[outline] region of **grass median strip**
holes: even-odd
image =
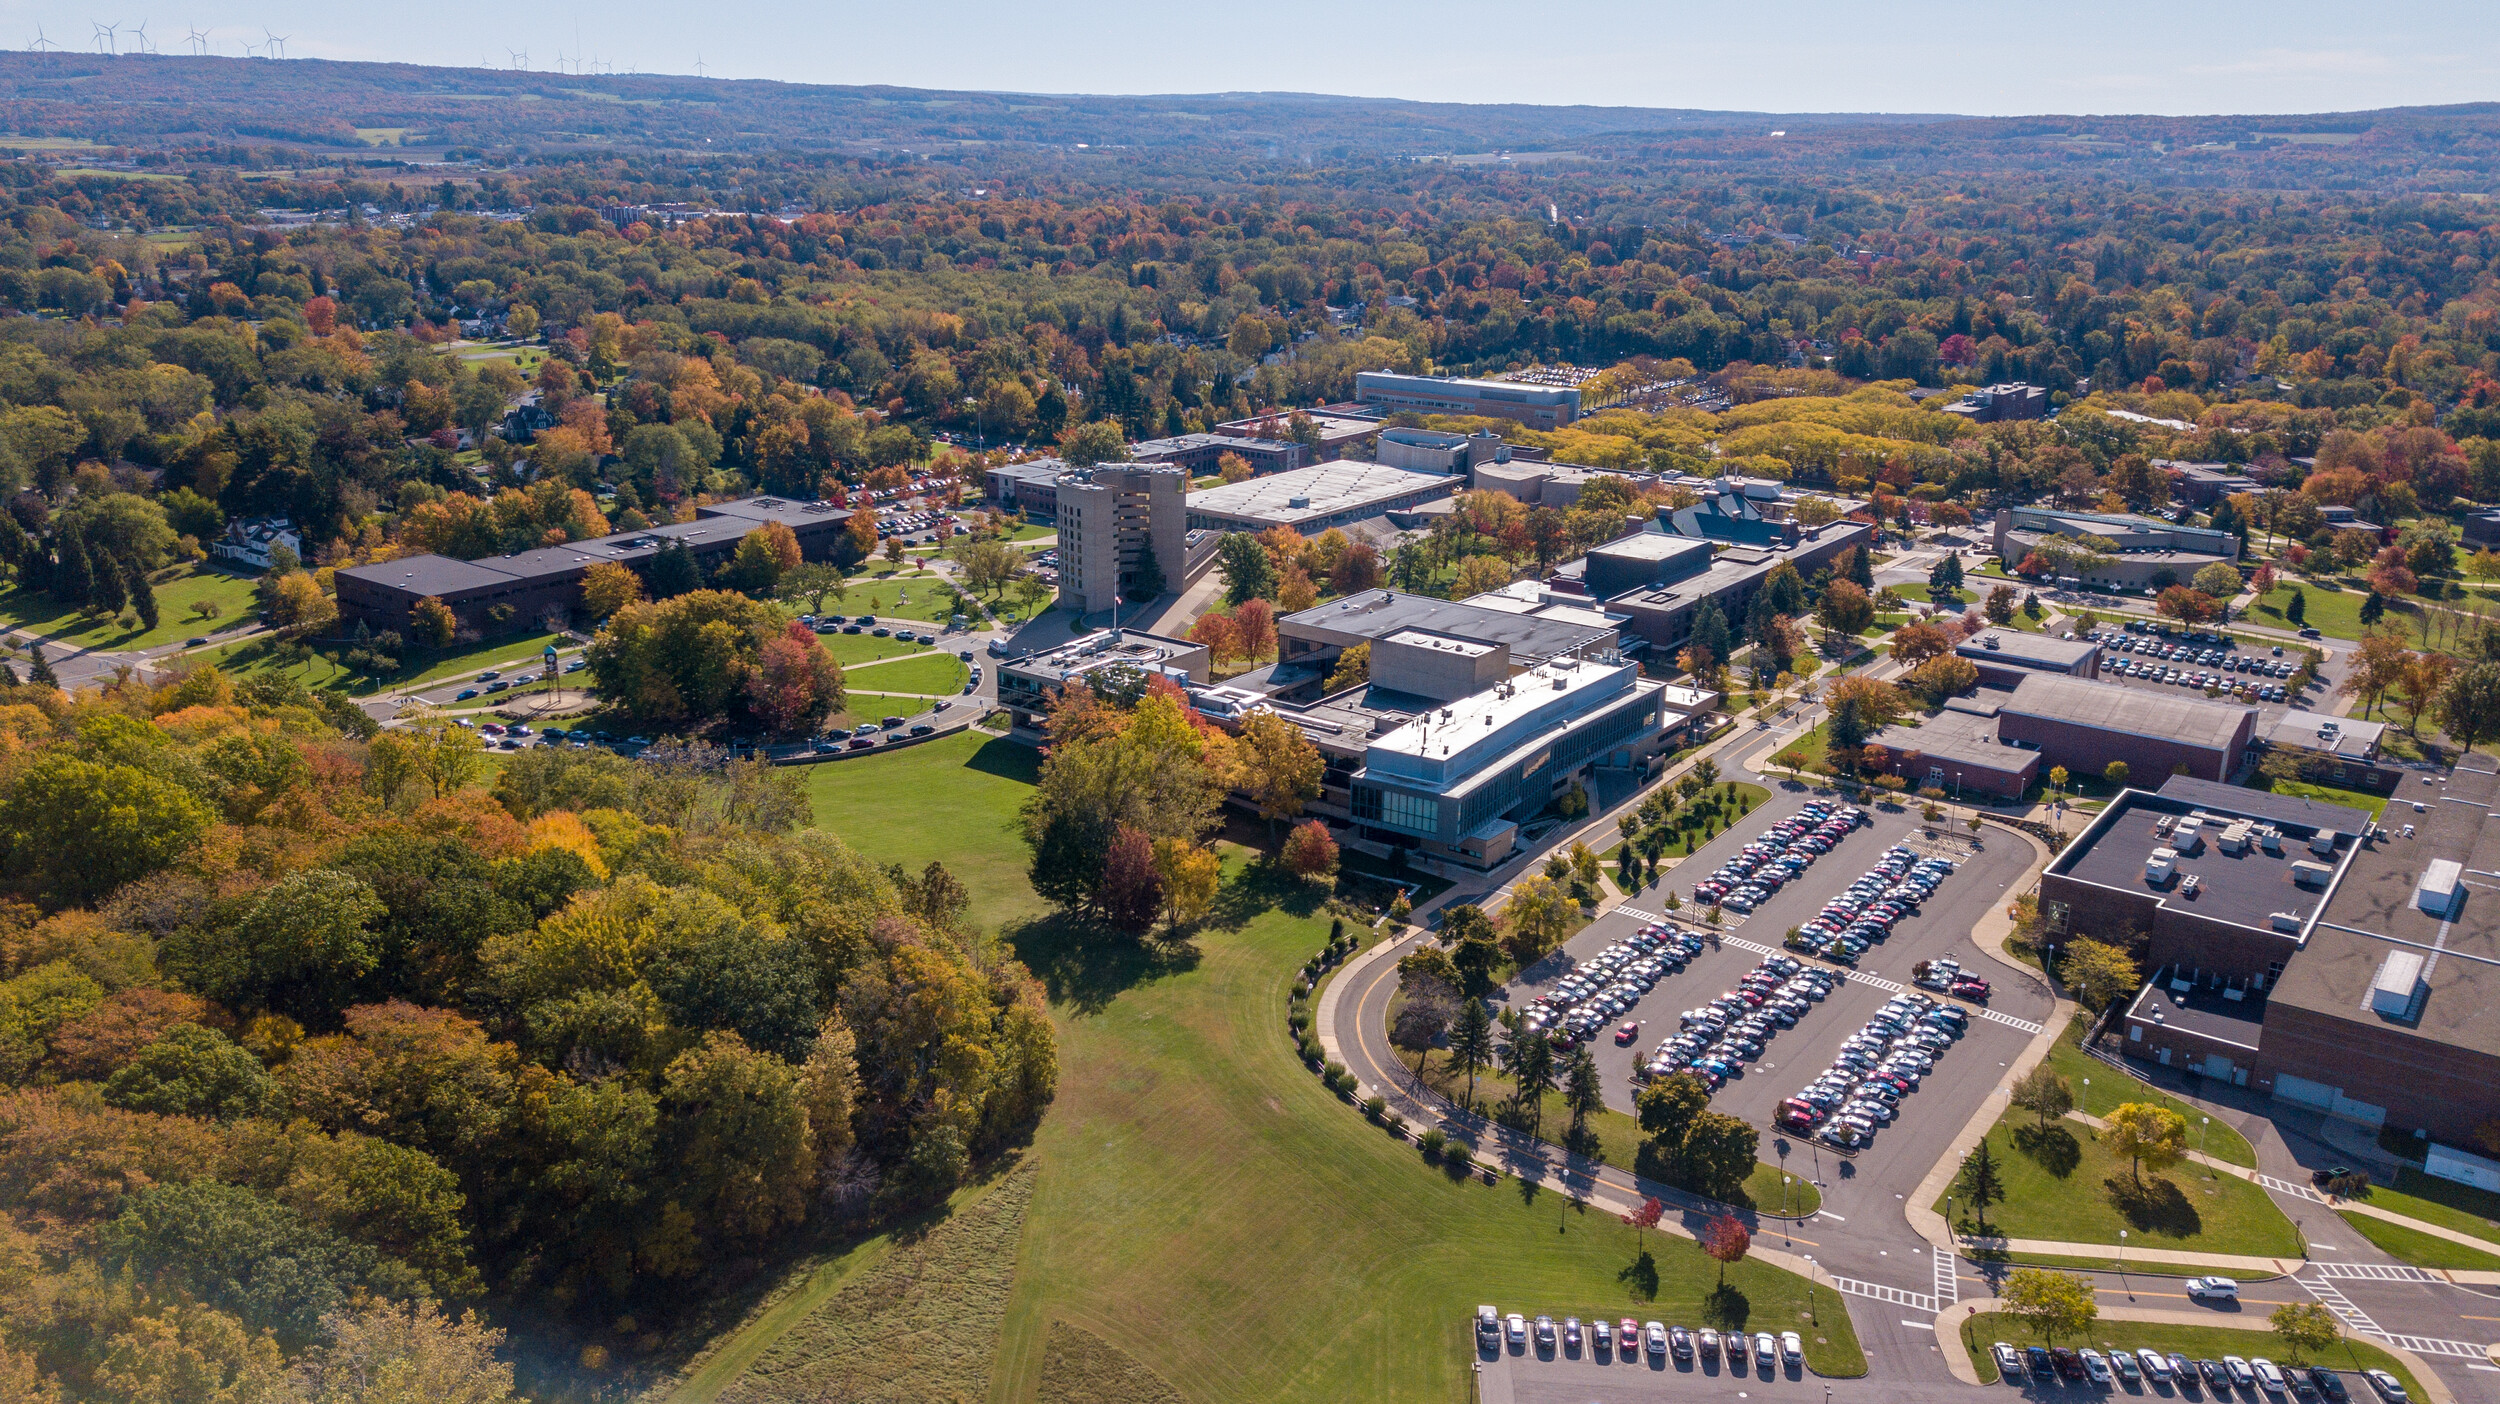
[[[2340,1216],[2370,1242],[2400,1261],[2424,1268],[2485,1271],[2500,1270],[2500,1253],[2478,1250],[2456,1242],[2366,1214],[2339,1209]]]
[[[2009,1238],[2118,1245],[2122,1228],[2132,1246],[2297,1260],[2304,1255],[2299,1231],[2258,1185],[2234,1175],[2186,1161],[2166,1171],[2134,1170],[2126,1158],[2110,1153],[2105,1137],[2080,1121],[2059,1121],[2042,1128],[2029,1113],[2014,1111],[1999,1121],[1987,1136],[2006,1190],[2006,1199],[1988,1210],[1990,1231]],[[1962,1227],[1969,1227],[1967,1204],[1955,1205]],[[1941,1214],[1946,1208],[1941,1195],[1933,1206]]]

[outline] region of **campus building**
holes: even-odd
[[[1995,384],[1972,391],[1961,400],[1944,408],[1943,412],[1965,418],[1976,423],[1986,423],[2039,419],[2045,416],[2048,406],[2048,393],[2045,388],[2021,382]]]
[[[1741,626],[1754,596],[1782,563],[1791,565],[1808,581],[1851,548],[1873,542],[1875,529],[1867,522],[1845,519],[1815,528],[1798,528],[1794,545],[1725,545],[1710,539],[1649,532],[1636,533],[1593,549],[1576,568],[1592,597],[1603,601],[1605,610],[1627,616],[1626,632],[1668,658],[1690,639],[1694,617],[1703,601],[1714,601],[1735,629]]]
[[[1050,649],[1021,655],[997,665],[998,705],[1010,715],[1012,736],[1034,745],[1044,740],[1044,724],[1056,695],[1072,680],[1080,680],[1099,691],[1117,695],[1140,691],[1157,675],[1184,687],[1205,684],[1210,676],[1211,657],[1204,645],[1130,629],[1107,629],[1087,634]]]
[[[2112,544],[2103,561],[2062,578],[2084,587],[2155,592],[2170,585],[2188,583],[2199,569],[2214,563],[2235,563],[2241,544],[2232,533],[2179,525],[2145,516],[2070,512],[2044,507],[2000,508],[1994,519],[1994,551],[2009,570],[2016,568],[2047,538],[2058,535],[2076,543],[2090,536]]]
[[[1467,435],[1413,428],[1388,428],[1378,435],[1375,460],[1385,466],[1435,473],[1465,473],[1479,464],[1510,462],[1513,453],[1511,445],[1489,430]]]
[[[2404,772],[2382,762],[2380,747],[2388,724],[2352,717],[2336,717],[2295,710],[2282,713],[2265,732],[2264,741],[2269,751],[2291,756],[2302,781],[2388,794],[2401,782]]]
[[[2209,508],[2222,499],[2240,493],[2256,494],[2265,490],[2262,484],[2229,464],[2154,459],[2151,466],[2168,477],[2173,501],[2199,509]]]
[[[730,558],[743,536],[769,521],[789,525],[806,560],[829,560],[844,546],[851,511],[827,503],[760,497],[698,506],[696,520],[469,561],[425,553],[341,569],[334,574],[341,628],[362,622],[374,631],[412,629],[414,606],[428,598],[439,600],[459,619],[462,633],[481,635],[567,618],[580,605],[582,580],[593,565],[614,562],[647,577],[651,562],[672,545],[688,550],[704,578]]]
[[[1121,599],[1134,597],[1148,573],[1160,573],[1166,590],[1182,579],[1189,565],[1182,506],[1189,474],[1184,469],[1161,465],[1105,464],[1061,474],[1055,484],[1060,600],[1086,613],[1109,610]]]
[[[2040,777],[2041,753],[2005,743],[1998,734],[1999,705],[1985,693],[1978,697],[1949,699],[1939,713],[1922,719],[1919,725],[1895,724],[1870,735],[1864,745],[1879,750],[1884,759],[1880,771],[1901,777],[1914,789],[1937,789],[1957,798],[1971,792],[2008,800],[2019,799]]]
[[[2050,765],[2089,775],[2101,775],[2112,761],[2126,764],[2131,779],[2150,784],[2184,766],[2186,775],[2225,782],[2238,774],[2252,746],[2258,712],[2254,708],[2089,681],[2076,677],[2028,672],[1999,706],[1999,739],[2039,751]]]
[[[2151,977],[2124,1012],[2126,1054],[2271,1098],[2287,1110],[2426,1131],[2432,1139],[2459,1143],[2500,1112],[2500,903],[2483,908],[2465,875],[2500,862],[2500,827],[2490,822],[2500,774],[2460,769],[2420,801],[2391,806],[2382,824],[2358,809],[2189,779],[2171,779],[2156,793],[2126,790],[2045,870],[2039,891],[2045,940],[2054,945],[2084,936],[2129,948]]]
[[[1222,457],[1229,453],[1246,461],[1255,475],[1287,471],[1305,466],[1311,461],[1308,448],[1290,439],[1241,436],[1218,433],[1196,433],[1138,442],[1130,447],[1131,462],[1178,466],[1195,477],[1217,473]]]
[[[1382,588],[1357,593],[1276,619],[1279,653],[1276,665],[1235,682],[1281,698],[1317,697],[1317,688],[1336,667],[1348,647],[1374,645],[1374,670],[1378,670],[1380,646],[1394,636],[1421,634],[1499,646],[1504,664],[1521,670],[1559,658],[1597,658],[1620,650],[1620,623],[1585,608],[1540,603],[1524,610],[1519,599],[1452,601]]]
[[[1407,411],[1431,415],[1485,416],[1512,419],[1538,429],[1552,429],[1574,422],[1581,413],[1581,393],[1576,387],[1543,386],[1499,381],[1414,375],[1384,371],[1366,371],[1357,374],[1356,395],[1360,404],[1387,412]]]
[[[1257,533],[1276,526],[1289,526],[1305,536],[1316,536],[1332,528],[1451,497],[1466,480],[1456,476],[1422,472],[1351,460],[1337,461],[1214,487],[1187,494],[1187,521],[1189,528]]]
[[[2009,628],[1990,628],[1956,646],[1956,655],[1976,665],[1981,686],[2009,688],[2017,686],[2025,677],[2035,673],[2086,679],[2099,678],[2100,647],[2085,639],[2059,639]]]

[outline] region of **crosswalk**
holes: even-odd
[[[2260,1174],[2256,1177],[2259,1184],[2267,1189],[2311,1202],[2324,1204],[2330,1201],[2307,1185],[2289,1181],[2270,1175]]]
[[[1936,1300],[1943,1306],[1950,1306],[1958,1302],[1959,1260],[1955,1252],[1931,1251],[1929,1255],[1932,1263]]]
[[[1833,1287],[1842,1293],[1865,1297],[1931,1314],[1940,1310],[1938,1297],[1933,1294],[1922,1294],[1884,1285],[1835,1276],[1831,1280]]]
[[[2487,1358],[2489,1347],[2475,1343],[2389,1332],[2335,1287],[2335,1279],[2435,1283],[2443,1281],[2417,1268],[2387,1265],[2311,1263],[2307,1275],[2296,1275],[2293,1280],[2323,1305],[2348,1328],[2416,1353],[2480,1361]]]
[[[2008,1026],[2026,1034],[2036,1036],[2044,1030],[2044,1024],[2024,1019],[1992,1009],[1983,1008],[1976,1011],[1979,1018]]]

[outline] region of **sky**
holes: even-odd
[[[1674,1],[1280,0],[1216,11],[1166,0],[1033,4],[1026,0],[918,0],[907,4],[774,0],[606,0],[594,6],[563,0],[433,0],[420,6],[280,0],[123,0],[116,10],[0,0],[0,43],[25,43],[42,30],[65,47],[93,48],[92,21],[143,22],[159,50],[179,54],[194,26],[224,55],[271,32],[286,36],[287,56],[511,67],[518,49],[542,72],[583,63],[611,69],[804,82],[1062,93],[1311,92],[1442,101],[1702,108],[1778,112],[1949,112],[1969,114],[2297,113],[2500,100],[2500,31],[2484,5],[2458,0],[2201,0],[2060,5],[1808,0],[1751,6]]]

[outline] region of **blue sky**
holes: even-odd
[[[717,3],[442,0],[399,6],[283,0],[124,0],[113,10],[0,0],[0,43],[24,43],[41,23],[52,40],[91,48],[91,20],[147,21],[151,40],[171,54],[196,25],[227,55],[269,29],[288,36],[292,56],[508,66],[517,48],[541,71],[583,55],[615,69],[693,73],[698,56],[712,76],[1045,92],[1304,91],[1422,99],[1803,111],[1946,111],[1982,114],[2308,112],[2500,99],[2500,33],[2487,6],[2440,0],[2049,4],[1834,3],[1817,0],[1758,6],[1582,0],[1497,4],[1479,0],[1280,1],[1215,9],[1163,0],[1047,5],[984,0],[809,4],[794,0],[721,0]]]

